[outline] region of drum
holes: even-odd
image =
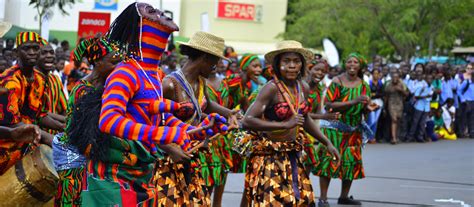
[[[32,152],[25,156],[22,160],[18,162],[0,177],[0,185],[2,186],[0,189],[0,206],[42,206],[53,198],[57,190],[58,175],[54,169],[52,158],[52,150],[49,146],[41,145]]]

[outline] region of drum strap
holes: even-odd
[[[22,161],[18,161],[15,165],[15,173],[18,180],[21,184],[23,184],[25,190],[34,198],[40,201],[45,203],[52,199],[52,196],[48,196],[44,194],[33,186],[32,184],[27,181],[25,172]]]

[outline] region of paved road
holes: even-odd
[[[366,178],[359,181],[354,182],[351,193],[355,198],[363,201],[363,206],[462,206],[461,204],[452,202],[461,201],[468,206],[474,206],[474,139],[462,139],[455,141],[448,141],[442,140],[438,142],[421,144],[415,143],[394,145],[384,144],[367,145],[363,152],[363,157],[365,168]],[[244,183],[244,174],[230,174],[225,190],[223,205],[231,207],[239,206]],[[331,206],[337,206],[337,200],[340,190],[340,180],[333,180],[330,187],[329,194]],[[317,195],[319,195],[319,186],[318,177],[312,176],[313,186]],[[437,202],[436,199],[455,200],[451,202]]]

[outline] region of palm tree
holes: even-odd
[[[67,5],[71,6],[77,2],[82,0],[30,0],[30,1],[29,5],[33,5],[33,7],[37,9],[39,21],[39,27],[40,33],[41,35],[42,24],[44,16],[47,19],[51,18],[53,14],[52,8],[57,5],[61,11],[62,15],[69,15],[69,13],[63,8]]]

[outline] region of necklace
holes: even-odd
[[[296,96],[292,91],[291,92],[284,82],[282,82],[282,85],[285,90],[289,95],[292,101],[294,102],[295,106],[295,111],[298,112],[299,110],[299,105],[300,93],[300,83],[298,82],[296,83],[294,91],[296,92]],[[291,104],[290,102],[289,104]]]
[[[178,71],[172,74],[176,74],[175,76],[178,80],[185,90],[185,91],[190,98],[196,110],[198,115],[198,119],[200,120],[202,116],[202,111],[198,101],[197,100],[195,96],[195,93],[193,88],[187,80],[181,70]],[[199,87],[198,85],[198,89],[199,91]]]

